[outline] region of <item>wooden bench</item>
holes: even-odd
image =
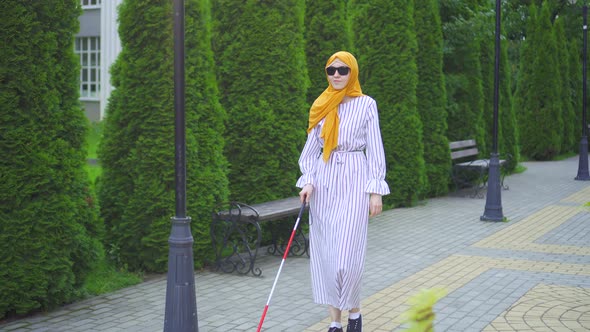
[[[482,189],[486,188],[489,168],[489,159],[479,159],[479,153],[475,139],[469,139],[467,140],[450,142],[449,145],[451,153],[451,157],[453,164],[451,177],[457,190],[461,188],[470,187],[474,187],[472,198],[476,197],[483,198],[484,196]],[[508,187],[504,185],[504,180],[505,172],[502,172],[501,181],[501,187],[507,191]],[[507,159],[499,159],[501,169],[507,163]]]
[[[262,270],[255,265],[263,237],[261,223],[275,222],[287,219],[295,221],[301,208],[299,196],[252,205],[236,202],[221,203],[213,210],[213,218],[210,229],[211,240],[215,254],[215,260],[214,265],[216,270],[228,273],[236,272],[240,274],[246,274],[251,273],[255,276],[261,276]],[[290,248],[290,255],[301,256],[305,254],[309,257],[309,242],[303,230],[301,222]],[[283,255],[285,244],[280,243],[279,234],[271,228],[272,238],[271,243],[267,248],[268,253]],[[294,223],[290,223],[290,227],[286,236],[290,236]]]

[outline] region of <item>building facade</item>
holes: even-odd
[[[117,29],[117,7],[123,0],[81,0],[83,14],[79,17],[80,25],[80,30],[75,39],[75,52],[80,56],[80,99],[88,119],[95,122],[103,119],[109,96],[113,88],[110,83],[110,76],[109,69],[122,49]]]

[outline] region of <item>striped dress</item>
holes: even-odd
[[[339,123],[338,144],[326,163],[322,158],[323,140],[320,136],[324,119],[310,132],[299,160],[302,175],[297,182],[297,186],[301,188],[306,184],[313,184],[314,190],[310,198],[310,262],[314,300],[317,304],[327,304],[344,311],[360,307],[360,293],[366,249],[367,230],[369,214],[369,193],[385,195],[389,193],[389,188],[385,180],[385,160],[376,103],[370,96],[360,96],[338,106]]]

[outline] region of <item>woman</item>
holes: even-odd
[[[329,86],[315,101],[310,110],[307,140],[299,160],[302,175],[296,185],[302,189],[299,194],[302,202],[307,201],[310,205],[310,262],[314,300],[317,304],[328,304],[332,322],[328,332],[342,332],[341,313],[344,309],[349,311],[347,332],[362,331],[362,320],[360,310],[360,292],[366,249],[368,218],[380,214],[382,210],[381,196],[389,193],[389,188],[385,180],[385,160],[376,103],[371,97],[363,95],[358,79],[358,63],[351,53],[340,51],[330,57],[325,68]]]

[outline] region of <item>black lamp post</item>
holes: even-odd
[[[174,85],[175,123],[175,176],[176,216],[171,218],[172,222],[171,234],[169,238],[169,250],[164,329],[165,332],[191,332],[198,331],[198,324],[196,304],[193,252],[193,240],[190,227],[191,218],[186,215],[186,169],[185,108],[184,45],[184,0],[174,0]]]
[[[586,115],[587,72],[587,19],[588,7],[586,3],[583,6],[583,82],[582,123],[582,136],[580,141],[578,173],[574,180],[589,181],[590,179],[588,164],[588,127]],[[570,3],[575,4],[576,0],[570,0]]]
[[[479,219],[483,221],[504,221],[502,209],[501,192],[500,171],[500,167],[498,149],[498,124],[499,90],[500,43],[501,25],[501,0],[496,0],[495,55],[494,88],[494,102],[493,125],[493,145],[490,160],[486,201],[484,213]]]

